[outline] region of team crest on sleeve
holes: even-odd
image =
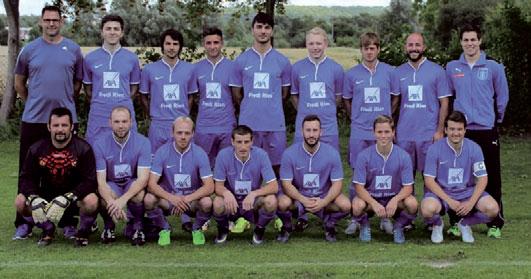
[[[115,89],[120,87],[120,73],[118,72],[103,72],[103,88]]]
[[[380,176],[376,176],[375,183],[375,189],[378,190],[390,190],[392,185],[392,176],[386,175],[382,175]]]
[[[419,102],[423,101],[423,86],[421,85],[409,85],[408,88],[408,101],[413,102]]]
[[[485,165],[483,161],[479,162],[475,162],[473,165],[473,169],[474,173],[479,172],[487,170],[486,169]]]
[[[178,84],[165,84],[163,87],[163,94],[164,100],[165,102],[172,101],[179,101],[180,99],[180,89]]]
[[[206,98],[209,99],[221,99],[221,86],[219,82],[207,82],[206,85]]]
[[[489,72],[488,68],[484,67],[483,68],[479,68],[477,74],[477,78],[480,80],[487,80],[488,78],[488,72]]]
[[[191,179],[190,175],[186,174],[175,174],[174,177],[174,188],[178,190],[187,189],[191,188]]]
[[[364,103],[368,104],[373,103],[380,103],[380,88],[378,87],[366,87],[368,88],[364,88]]]
[[[310,89],[310,98],[314,99],[317,98],[321,99],[326,97],[326,92],[325,83],[323,82],[311,82],[309,83]]]
[[[253,88],[256,89],[263,89],[268,90],[269,88],[269,80],[270,78],[269,73],[265,73],[257,72],[255,74],[254,72]]]
[[[319,174],[309,173],[308,174],[304,174],[303,179],[303,188],[306,189],[316,189],[320,187],[319,178]]]
[[[448,184],[461,184],[463,183],[464,169],[462,168],[449,168],[448,171]]]

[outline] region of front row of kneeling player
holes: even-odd
[[[193,244],[200,245],[205,243],[205,237],[201,227],[213,217],[218,223],[218,234],[213,242],[220,244],[225,242],[229,233],[229,222],[244,219],[254,224],[253,244],[261,244],[264,240],[265,227],[278,213],[287,215],[277,237],[279,242],[287,242],[293,230],[290,212],[313,213],[322,220],[326,241],[336,241],[336,223],[350,213],[360,225],[360,240],[366,242],[372,240],[368,217],[373,214],[381,218],[395,218],[392,233],[396,243],[405,243],[404,227],[414,221],[419,204],[413,195],[414,176],[409,155],[393,143],[394,125],[392,118],[383,115],[376,118],[373,125],[376,144],[359,153],[353,178],[355,193],[350,201],[342,192],[343,171],[340,156],[336,149],[320,140],[321,129],[319,117],[308,115],[302,122],[303,141],[290,146],[282,155],[279,186],[267,154],[261,149],[253,146],[253,131],[245,125],[237,126],[232,133],[232,146],[224,149],[217,156],[213,173],[207,154],[193,142],[194,122],[188,117],[178,117],[172,125],[174,139],[157,150],[151,163],[151,150],[147,139],[131,129],[131,113],[126,107],[115,107],[109,120],[112,132],[97,140],[93,153],[88,144],[71,133],[73,127],[71,113],[63,107],[53,110],[49,119],[51,138],[34,144],[28,152],[21,175],[22,187],[16,201],[17,210],[24,215],[27,221],[43,229],[39,245],[47,245],[53,240],[56,226],[79,213],[81,223],[77,231],[64,227],[64,236],[75,239],[76,245],[87,245],[91,227],[94,223],[98,206],[104,221],[104,228],[101,237],[104,244],[115,241],[115,221],[127,219],[126,234],[134,245],[143,245],[146,240],[143,226],[146,215],[153,227],[160,228],[158,243],[163,246],[170,244],[170,226],[164,216],[185,214],[196,217],[192,227]],[[421,205],[421,214],[432,229],[431,241],[438,244],[443,240],[441,215],[451,211],[462,218],[458,224],[464,242],[474,242],[470,225],[485,223],[498,214],[499,208],[494,199],[484,191],[487,181],[487,175],[481,151],[478,145],[464,137],[466,121],[462,113],[455,111],[449,115],[445,123],[446,137],[434,143],[428,150],[424,172],[425,192]]]

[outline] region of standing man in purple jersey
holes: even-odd
[[[482,42],[481,37],[481,31],[478,27],[467,25],[460,30],[460,37],[463,53],[459,59],[447,63],[446,72],[448,77],[450,88],[455,93],[454,109],[463,112],[467,119],[468,124],[465,136],[479,144],[485,157],[485,162],[489,178],[486,190],[497,202],[500,207],[500,214],[488,224],[489,228],[487,233],[489,237],[501,238],[501,230],[504,224],[503,213],[501,172],[500,167],[500,145],[497,127],[502,123],[509,98],[508,85],[503,65],[487,57],[480,47]]]
[[[234,63],[223,56],[221,52],[223,45],[223,38],[222,31],[217,28],[208,28],[203,31],[203,46],[205,49],[206,58],[196,63],[194,76],[199,90],[198,111],[196,130],[195,143],[204,149],[208,156],[212,167],[214,165],[216,156],[220,150],[231,145],[231,131],[236,125],[236,120],[234,110],[232,95],[229,85],[229,79],[234,71]]]
[[[392,104],[393,114],[398,116],[397,135],[397,144],[409,153],[412,160],[414,175],[418,171],[423,172],[425,158],[427,150],[430,145],[444,136],[444,121],[448,113],[449,99],[451,95],[444,69],[440,66],[424,57],[425,46],[423,36],[419,33],[412,33],[406,38],[405,51],[409,61],[394,69],[392,83]]]
[[[352,213],[360,225],[360,241],[368,243],[371,239],[371,233],[368,213],[374,213],[380,218],[394,218],[393,234],[394,242],[400,244],[405,243],[404,227],[415,219],[418,206],[418,202],[412,194],[414,181],[411,160],[407,152],[392,143],[395,133],[393,118],[381,114],[373,122],[374,135],[376,139],[376,144],[364,149],[357,158],[352,182],[355,186],[356,194],[352,201]]]
[[[232,146],[221,150],[216,159],[214,174],[216,196],[214,200],[214,217],[218,224],[218,234],[215,240],[215,244],[221,244],[226,242],[229,230],[229,220],[234,221],[242,217],[255,224],[252,243],[256,245],[262,244],[264,240],[265,226],[274,218],[277,207],[277,200],[278,184],[269,159],[267,153],[262,149],[253,145],[253,131],[245,125],[239,125],[232,132]]]
[[[308,57],[298,61],[293,65],[291,79],[291,99],[297,111],[295,127],[295,142],[303,142],[303,136],[301,129],[304,117],[311,114],[317,115],[322,123],[322,136],[319,140],[331,145],[339,152],[339,144],[338,127],[336,113],[336,105],[340,103],[343,89],[343,70],[341,66],[332,59],[326,56],[325,52],[328,45],[328,38],[326,32],[321,28],[315,27],[309,30],[306,36],[306,47],[308,51]]]
[[[109,120],[112,131],[101,136],[95,143],[93,148],[95,153],[98,190],[101,200],[101,212],[105,225],[101,237],[103,243],[107,244],[115,241],[115,221],[128,219],[125,209],[126,205],[132,216],[131,222],[133,231],[131,238],[132,245],[143,245],[146,239],[143,230],[144,203],[143,205],[144,191],[148,181],[151,162],[151,149],[148,139],[135,131],[131,130],[132,124],[132,115],[128,108],[123,106],[114,107]]]
[[[189,216],[196,216],[192,229],[193,245],[205,245],[205,237],[201,227],[210,219],[212,207],[212,200],[210,196],[214,191],[214,182],[212,178],[212,171],[209,164],[208,157],[204,150],[192,142],[194,134],[194,122],[187,116],[180,116],[174,121],[173,130],[174,140],[163,145],[155,153],[148,185],[148,192],[145,197],[144,201],[148,217],[152,219],[156,226],[163,228],[159,234],[158,245],[165,246],[170,244],[170,226],[156,208],[162,208],[167,215],[181,215],[185,213]]]
[[[77,117],[75,103],[81,87],[83,59],[80,47],[70,39],[63,37],[60,33],[64,20],[60,9],[55,6],[45,6],[42,10],[41,16],[38,23],[42,30],[42,36],[26,45],[21,51],[18,57],[15,68],[15,90],[25,103],[20,130],[19,167],[20,172],[29,147],[34,143],[50,136],[47,126],[48,118],[52,109],[56,107],[66,107],[73,113],[74,131],[77,131]],[[17,229],[13,239],[25,239],[31,234],[32,226],[28,224],[17,214],[15,225]],[[70,220],[65,224],[60,224],[65,226],[65,234],[69,237],[73,237],[75,224],[74,220]]]
[[[421,212],[427,223],[433,226],[431,238],[433,243],[439,243],[443,241],[443,223],[440,216],[446,212],[452,211],[461,219],[457,224],[464,242],[473,243],[474,239],[470,226],[483,223],[487,223],[497,216],[499,212],[499,206],[492,196],[485,192],[488,179],[482,152],[478,144],[465,137],[467,122],[464,114],[458,111],[454,111],[448,117],[445,123],[446,137],[433,144],[428,150],[424,172],[425,183],[430,192],[425,193],[421,206]]]
[[[36,225],[43,230],[41,237],[38,242],[39,247],[49,245],[54,239],[56,225],[63,219],[80,214],[80,226],[74,236],[76,246],[88,246],[88,237],[91,231],[91,225],[95,222],[98,205],[98,198],[96,194],[96,182],[95,163],[93,151],[87,142],[73,134],[73,123],[72,114],[68,108],[60,107],[52,110],[49,116],[48,127],[50,134],[50,138],[39,140],[30,147],[24,160],[20,176],[20,190],[15,201],[17,212],[21,214],[28,224]]]
[[[316,115],[308,114],[302,121],[302,134],[305,142],[295,143],[284,152],[281,165],[280,174],[284,194],[278,195],[279,211],[284,211],[298,209],[300,213],[310,212],[316,215],[323,221],[325,232],[325,239],[330,242],[336,242],[336,232],[335,227],[338,221],[349,213],[351,207],[349,199],[341,193],[343,177],[342,163],[338,151],[330,145],[320,141],[322,132],[320,118]],[[288,241],[292,228],[291,223],[285,221],[277,240],[284,243]]]
[[[119,15],[107,15],[102,18],[101,25],[101,34],[103,41],[102,47],[96,49],[87,54],[84,61],[83,82],[85,86],[85,91],[90,101],[90,109],[87,126],[86,138],[89,143],[93,144],[97,138],[103,134],[112,131],[108,124],[108,119],[112,109],[118,105],[127,107],[132,113],[133,125],[133,130],[136,130],[136,124],[132,99],[136,93],[140,79],[140,70],[138,57],[132,52],[122,47],[119,41],[123,38],[124,32],[124,21]]]
[[[183,37],[179,31],[172,29],[168,29],[163,32],[160,37],[160,43],[163,56],[159,61],[151,63],[145,66],[142,72],[140,86],[140,92],[142,95],[142,102],[145,110],[149,112],[151,120],[148,136],[150,140],[153,154],[164,144],[173,141],[172,129],[172,125],[177,117],[184,116],[188,116],[193,100],[192,94],[197,93],[197,85],[193,72],[194,66],[186,61],[180,60],[179,56],[184,46]]]
[[[271,16],[260,12],[252,20],[252,32],[254,39],[253,46],[239,55],[235,61],[235,72],[231,77],[230,82],[233,92],[233,96],[240,107],[239,118],[239,124],[249,126],[254,132],[253,139],[254,145],[263,149],[267,152],[277,177],[280,166],[281,157],[286,147],[286,132],[283,102],[288,96],[291,82],[291,67],[289,59],[272,47],[271,39],[273,35],[274,22]]]
[[[380,41],[378,35],[371,32],[361,34],[360,41],[360,50],[362,57],[362,62],[349,70],[345,73],[343,91],[343,97],[347,113],[350,117],[351,123],[351,128],[349,144],[349,162],[354,174],[358,154],[363,150],[375,143],[373,131],[373,122],[376,117],[383,114],[386,115],[391,115],[391,75],[393,67],[378,60],[378,55],[380,51]],[[354,234],[358,226],[354,218],[345,231],[348,234]],[[382,228],[390,228],[390,221],[383,217],[381,225]],[[353,198],[355,194],[355,189],[350,188],[350,198]]]

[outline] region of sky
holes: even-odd
[[[324,0],[288,0],[288,4],[295,5],[310,5],[315,6],[319,5],[334,6],[388,6],[390,1],[391,0]],[[45,3],[49,3],[52,1],[40,0],[20,0],[19,8],[21,15],[40,15],[41,10]],[[0,5],[0,14],[5,14],[5,10],[3,5]]]

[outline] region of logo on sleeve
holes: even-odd
[[[474,173],[485,171],[486,169],[485,165],[483,161],[479,162],[477,162],[473,164],[473,169]]]

